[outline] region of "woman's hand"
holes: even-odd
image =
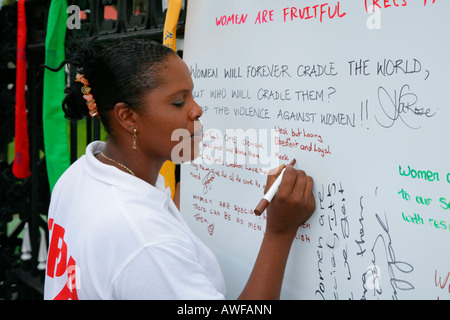
[[[315,209],[315,199],[312,192],[313,184],[313,179],[302,170],[295,170],[292,166],[288,166],[285,170],[281,183],[277,192],[267,209],[267,223],[266,232],[270,232],[276,234],[286,234],[294,236],[298,228],[309,219]],[[276,173],[268,176],[266,187],[267,191],[285,167],[284,165],[279,167]]]
[[[300,225],[306,222],[315,210],[315,199],[312,192],[313,184],[313,179],[306,175],[304,171],[295,169],[291,166],[287,166],[277,193],[268,207],[266,231],[261,246],[258,256],[249,279],[238,299],[258,299],[262,300],[271,299],[279,299],[287,260],[291,246],[297,230]],[[279,175],[285,166],[280,166],[275,174],[268,176],[266,189],[267,191]]]

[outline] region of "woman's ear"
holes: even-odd
[[[137,115],[135,111],[129,107],[126,103],[120,102],[114,106],[113,112],[120,126],[126,131],[132,134],[136,128],[136,119]]]

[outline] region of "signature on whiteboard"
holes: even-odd
[[[379,125],[385,128],[391,128],[399,119],[408,127],[412,129],[420,129],[421,126],[414,125],[413,123],[415,119],[412,118],[423,117],[430,118],[434,116],[437,112],[432,112],[430,108],[423,108],[416,105],[418,101],[418,96],[412,92],[409,85],[405,83],[400,90],[394,90],[393,94],[390,94],[387,89],[381,86],[378,89],[378,97],[379,105],[382,111],[382,116],[378,117],[374,116]]]
[[[406,276],[414,271],[414,267],[410,263],[399,260],[396,256],[393,246],[393,241],[391,237],[386,214],[383,222],[382,218],[377,214],[375,214],[377,220],[384,232],[384,234],[380,233],[376,238],[371,250],[372,254],[372,265],[376,268],[368,268],[368,271],[363,276],[364,283],[363,284],[364,289],[363,298],[366,298],[366,292],[370,289],[374,290],[374,296],[379,297],[383,294],[381,282],[381,273],[380,262],[385,262],[389,276],[389,283],[392,289],[392,298],[397,300],[398,290],[404,291],[416,289],[413,284],[404,279],[400,279],[400,276]]]

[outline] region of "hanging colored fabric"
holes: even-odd
[[[168,47],[176,51],[176,30],[178,22],[180,12],[181,8],[182,0],[168,0],[168,9],[166,14],[166,18],[164,27],[163,38],[163,44]],[[166,187],[170,187],[172,192],[172,198],[174,197],[176,180],[175,175],[175,164],[171,161],[166,161],[160,171],[160,173],[165,179],[165,183]]]
[[[55,72],[45,69],[44,74],[43,107],[43,120],[44,142],[47,171],[51,191],[55,184],[64,171],[70,166],[70,158],[69,141],[67,125],[67,121],[62,110],[62,102],[65,96],[64,91],[66,83],[66,77],[64,68],[59,71]],[[65,49],[66,23],[68,18],[67,9],[67,0],[52,0],[50,5],[45,43],[45,64],[52,68],[57,68],[65,58]]]
[[[25,89],[27,78],[26,47],[27,28],[26,23],[25,0],[19,0],[17,5],[18,11],[17,42],[16,80],[15,103],[15,155],[12,167],[12,171],[15,176],[20,179],[25,178],[31,175],[30,166],[29,139],[28,130]]]
[[[180,10],[181,10],[182,0],[168,0],[168,10],[167,10],[163,36],[163,44],[168,47],[176,51],[176,30],[178,22]]]

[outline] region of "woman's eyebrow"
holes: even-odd
[[[177,95],[181,93],[188,93],[191,91],[187,89],[182,89],[180,90],[175,91],[172,93],[168,95],[171,97]]]
[[[169,93],[169,97],[171,97],[181,93],[190,93],[191,91],[192,90],[185,88],[187,89],[181,89],[177,90],[170,94]]]

